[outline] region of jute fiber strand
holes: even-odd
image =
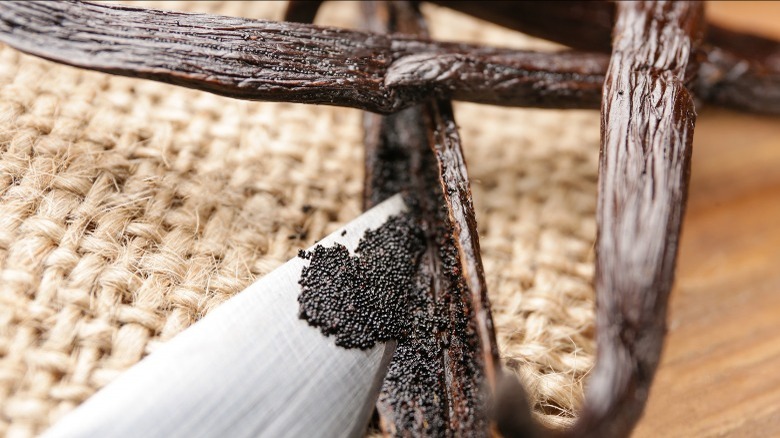
[[[84,71],[39,60],[0,46],[0,436],[23,437],[39,433],[147,354],[254,281],[344,223],[359,215],[362,184],[362,135],[359,111],[332,107],[238,101],[178,87]],[[597,111],[542,111],[459,104],[456,108],[472,178],[483,256],[502,356],[507,367],[521,375],[542,422],[569,425],[582,397],[583,380],[594,361],[592,278],[598,143]],[[435,38],[550,50],[552,46],[436,7],[425,7]],[[284,4],[271,2],[142,2],[143,6],[279,20]],[[357,5],[337,2],[325,5],[317,23],[356,27]]]

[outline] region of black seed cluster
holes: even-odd
[[[309,265],[303,269],[299,283],[303,287],[298,299],[300,305],[299,316],[326,335],[333,335],[337,345],[347,348],[372,348],[377,342],[403,338],[409,335],[411,329],[410,298],[414,289],[419,259],[425,247],[423,234],[410,218],[400,215],[392,217],[380,227],[366,232],[352,257],[344,246],[339,244],[327,248],[319,245],[309,252],[303,251],[298,256],[310,260]]]
[[[435,242],[434,249],[423,256],[417,282],[418,287],[410,299],[413,329],[408,337],[400,339],[383,384],[378,404],[381,413],[392,421],[395,427],[394,436],[401,437],[408,436],[433,437],[486,436],[487,426],[482,407],[485,399],[482,389],[484,382],[479,343],[473,323],[470,297],[462,278],[458,274],[460,266],[446,219],[429,235]]]
[[[441,337],[445,334],[446,319],[442,313],[437,311],[436,301],[431,293],[432,276],[430,254],[425,254],[418,275],[415,292],[410,299],[410,310],[412,314],[412,331],[409,336],[399,341],[385,378],[378,402],[379,411],[394,424],[396,437],[411,433],[415,436],[446,436],[448,412],[447,389],[445,384]]]

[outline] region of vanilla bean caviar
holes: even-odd
[[[299,298],[299,316],[328,336],[334,336],[336,344],[345,348],[371,349],[376,343],[392,339],[398,342],[378,402],[381,412],[390,417],[395,436],[414,429],[422,436],[453,436],[464,431],[483,431],[485,424],[479,408],[479,383],[483,377],[480,369],[474,328],[470,321],[471,310],[467,304],[468,294],[459,273],[456,251],[443,217],[426,235],[417,215],[392,216],[382,227],[365,232],[353,256],[343,245],[336,244],[330,247],[316,246],[312,251],[301,251],[298,256],[311,262],[303,268],[299,284],[303,287]],[[407,198],[412,210],[418,210],[416,203]]]
[[[407,216],[400,215],[392,217],[379,228],[365,232],[353,257],[343,245],[337,244],[331,247],[316,246],[312,251],[300,251],[299,256],[310,261],[309,266],[303,268],[299,284],[303,287],[298,299],[300,305],[299,316],[326,335],[333,335],[337,345],[347,348],[371,349],[377,342],[406,337],[411,330],[410,297],[416,287],[416,277],[420,257],[425,247],[424,234]]]

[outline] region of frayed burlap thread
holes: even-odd
[[[4,46],[0,47],[0,436],[21,437],[36,435],[160,345],[258,278],[360,213],[362,158],[360,114],[357,110],[276,103],[241,102],[178,87],[84,71],[39,60]],[[456,108],[471,172],[484,260],[502,356],[506,365],[522,376],[541,420],[554,425],[570,424],[582,396],[582,382],[594,359],[592,273],[599,114],[586,111],[538,111],[459,104]],[[551,46],[436,7],[425,7],[436,39],[479,41],[502,46],[547,48]],[[271,2],[143,2],[145,6],[279,20],[283,4]],[[318,23],[355,27],[355,4],[327,3]]]

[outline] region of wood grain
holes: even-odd
[[[670,303],[669,334],[645,414],[633,437],[780,437],[780,278],[780,154],[780,118],[749,115],[713,108],[700,109],[694,142],[693,163],[688,208],[683,228],[676,283]],[[747,29],[780,39],[776,23],[780,15],[780,3],[766,2],[737,3],[714,2],[708,5],[712,20],[735,29]]]

